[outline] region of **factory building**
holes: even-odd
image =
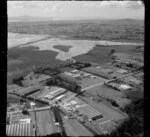
[[[66,73],[62,73],[60,74],[59,75],[60,79],[61,79],[66,82],[68,83],[75,84],[77,85],[78,83],[78,81],[74,78],[65,74]]]
[[[23,95],[27,96],[34,93],[35,92],[39,91],[43,88],[42,87],[41,85],[33,85],[35,86],[31,86],[24,88],[23,88],[17,91],[17,93],[21,94],[19,95]]]

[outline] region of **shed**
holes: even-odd
[[[61,95],[56,98],[54,99],[58,100],[61,99],[66,95]]]
[[[132,87],[126,84],[121,84],[119,88],[121,89],[128,90],[126,89],[131,89]]]
[[[72,77],[65,74],[66,73],[63,73],[59,74],[59,77],[63,80],[69,83],[73,84],[77,84],[78,83],[76,79]]]
[[[120,69],[116,72],[123,74],[123,73],[127,73],[128,71],[124,69]]]
[[[75,69],[75,70],[70,71],[74,73],[79,71]]]
[[[70,103],[74,105],[76,105],[78,103],[74,100],[73,99]]]

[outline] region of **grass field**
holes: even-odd
[[[89,131],[77,121],[74,119],[68,119],[68,120],[63,118],[64,124],[65,127],[68,134],[68,136],[85,136],[83,137],[88,136],[93,136],[93,134]]]
[[[87,53],[85,54],[80,55],[73,57],[74,59],[78,61],[93,62],[98,63],[100,64],[105,62],[105,63],[109,61],[109,55],[111,50],[114,49],[115,51],[116,52],[129,54],[133,55],[144,56],[140,53],[142,52],[138,53],[136,51],[136,46],[127,45],[125,46],[104,46],[98,45],[95,47]]]
[[[36,111],[36,117],[37,131],[37,135],[40,136],[44,136],[49,135],[53,133],[56,133],[56,128],[54,124],[52,113],[50,110],[45,110],[41,111]],[[30,115],[33,121],[34,124],[35,122],[35,114],[32,110],[32,112],[30,112]]]
[[[96,78],[83,78],[81,81],[81,87],[84,88],[91,86],[95,84],[99,84],[97,83],[101,84],[99,83],[105,83],[103,82],[107,80],[106,79],[98,77]]]
[[[121,92],[115,90],[104,86],[105,85],[100,85],[102,86],[97,86],[87,90],[86,91],[85,95],[87,93],[88,95],[95,96],[99,95],[100,96],[105,99],[111,99],[115,101],[116,101],[117,104],[122,108],[123,108],[127,105],[131,103],[131,99],[130,101],[125,94]]]

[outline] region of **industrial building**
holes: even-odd
[[[78,81],[74,78],[65,74],[66,73],[62,73],[60,74],[59,75],[60,79],[61,79],[66,82],[73,84],[78,84]]]
[[[16,124],[6,125],[6,135],[9,136],[31,136],[32,135],[31,128],[31,123],[19,123],[21,124]]]
[[[31,86],[23,88],[17,91],[18,94],[27,96],[35,92],[40,91],[43,87],[42,86],[38,84],[38,85]]]
[[[95,120],[103,117],[102,114],[90,106],[86,104],[87,105],[80,106],[78,109],[81,113],[89,117],[87,118],[90,120]]]
[[[99,119],[103,117],[102,114],[87,104],[83,103],[83,102],[76,98],[74,100],[70,100],[67,104],[66,101],[64,104],[60,104],[62,105],[60,106],[68,112],[73,112],[75,115],[75,113],[80,114],[87,116],[89,120],[94,120]]]
[[[26,115],[21,112],[23,111],[17,112],[9,113],[6,115],[10,117],[9,124],[6,125],[6,135],[9,136],[46,136],[51,135],[57,132],[57,126],[56,128],[53,120],[53,116],[52,113],[50,109],[50,106],[46,106],[48,107],[44,107],[31,109],[28,110],[28,114]],[[39,120],[40,122],[37,121]]]

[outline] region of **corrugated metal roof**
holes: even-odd
[[[15,124],[7,125],[6,128],[6,135],[9,136],[31,136],[31,123],[23,123],[19,124]]]
[[[76,83],[77,85],[78,82],[75,78],[65,74],[66,73],[63,73],[59,74],[59,76],[60,77],[65,81],[72,83]]]
[[[78,108],[79,110],[79,112],[80,110],[82,114],[83,113],[89,117],[90,118],[94,117],[98,115],[100,115],[102,114],[90,106],[89,105],[85,105],[83,106]]]
[[[33,85],[35,86],[31,86],[24,88],[23,88],[17,91],[17,93],[22,94],[22,95],[27,94],[31,92],[36,90],[40,90],[42,88],[41,85]]]

